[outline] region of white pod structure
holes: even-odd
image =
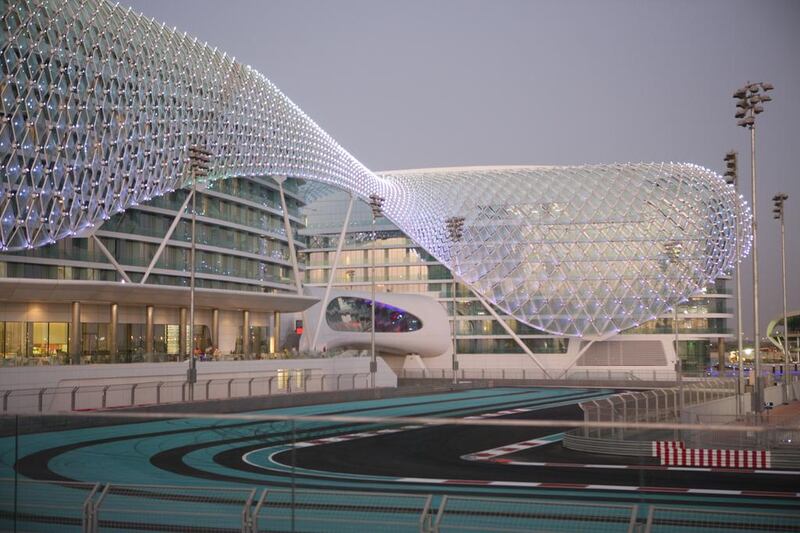
[[[187,185],[190,180],[188,148],[197,144],[213,153],[209,180],[254,175],[290,176],[347,190],[365,199],[375,193],[384,198],[384,214],[482,296],[521,321],[548,332],[570,335],[604,335],[642,323],[676,304],[734,265],[737,218],[748,221],[747,208],[717,174],[691,164],[638,164],[568,167],[503,167],[372,173],[341,147],[263,75],[196,40],[124,8],[99,0],[11,0],[4,2],[0,30],[0,251],[14,251],[46,245],[62,238],[83,234],[114,214]],[[465,217],[463,240],[450,243],[444,221],[451,216]],[[749,246],[749,233],[743,230],[744,250]]]

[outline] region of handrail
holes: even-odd
[[[58,412],[92,410],[160,404],[186,401],[186,380],[168,380],[104,384],[96,383],[55,387],[24,388],[0,390],[2,413],[17,412]],[[287,388],[279,391],[274,385],[280,376],[276,371],[269,371],[260,376],[218,377],[211,376],[198,382],[197,387],[205,391],[205,400],[230,399],[238,397],[270,396],[279,392],[288,393],[316,391],[315,378],[320,380],[319,392],[324,392],[330,379],[336,378],[336,390],[342,390],[341,379],[348,379],[352,390],[360,388],[359,382],[362,377],[368,377],[370,373],[337,373],[323,372],[320,368],[306,369],[286,368]],[[260,387],[253,387],[254,383],[265,383],[267,387],[266,395]],[[213,387],[221,382],[225,387]]]

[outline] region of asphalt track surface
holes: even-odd
[[[311,421],[258,421],[171,419],[20,435],[20,457],[15,469],[23,479],[174,485],[201,487],[291,487],[341,490],[518,497],[578,501],[758,509],[762,511],[798,512],[800,508],[800,476],[733,472],[695,472],[662,470],[654,461],[582,454],[563,449],[559,440],[504,457],[517,461],[570,463],[576,466],[532,466],[464,460],[464,455],[534,438],[550,436],[566,429],[470,426],[433,426],[408,429],[397,426]],[[611,390],[502,388],[464,391],[404,398],[351,402],[259,411],[258,414],[435,417],[468,417],[517,410],[493,419],[581,419],[578,401],[609,395]],[[0,478],[13,477],[13,437],[0,439]],[[368,435],[338,442],[328,441],[367,431]],[[378,434],[373,432],[388,428],[397,432]]]
[[[575,452],[563,448],[560,441],[506,457],[532,462],[558,462],[560,466],[519,466],[510,464],[477,462],[460,459],[463,455],[565,431],[570,428],[538,428],[459,426],[438,426],[415,429],[389,435],[298,449],[295,453],[297,467],[325,471],[399,477],[530,482],[619,485],[624,486],[789,492],[800,491],[800,476],[716,471],[671,471],[654,467],[659,464],[652,458],[607,457]],[[581,420],[581,410],[574,404],[504,417],[510,419]],[[638,468],[618,469],[584,468],[585,464],[631,465]],[[274,459],[290,464],[289,452],[285,452]],[[581,465],[569,468],[565,464]]]

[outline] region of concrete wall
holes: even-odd
[[[681,420],[684,423],[725,423],[733,419],[737,414],[737,403],[740,399],[736,396],[731,396],[726,398],[711,400],[707,402],[686,407],[682,413]],[[751,393],[745,393],[743,401],[745,412],[751,412]]]
[[[96,365],[3,368],[0,374],[0,390],[9,390],[83,386],[166,381],[180,381],[185,380],[188,362],[174,363],[143,363]],[[198,380],[252,377],[276,372],[280,369],[300,369],[313,370],[318,373],[338,374],[369,373],[369,358],[345,358],[270,360],[197,362]],[[379,358],[376,385],[380,387],[395,387],[398,379],[385,362]]]
[[[588,339],[570,338],[566,353],[534,353],[539,364],[526,354],[458,354],[459,368],[465,370],[476,370],[527,369],[535,372],[540,370],[540,363],[552,377],[561,377],[566,373],[570,376],[582,377],[588,379],[603,372],[610,371],[615,374],[631,374],[641,379],[661,380],[675,375],[675,352],[673,346],[674,336],[666,334],[627,334],[613,336],[609,341],[626,343],[630,343],[631,350],[636,350],[636,341],[647,341],[660,343],[664,358],[664,364],[656,365],[629,365],[599,366],[578,365],[578,358]],[[438,357],[410,358],[403,356],[386,356],[391,366],[398,372],[404,370],[450,370],[452,363],[452,346]],[[601,345],[604,341],[596,341],[595,346]],[[688,338],[683,334],[682,339]]]

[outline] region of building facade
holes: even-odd
[[[51,280],[84,287],[75,301],[80,304],[80,340],[73,337],[73,302],[59,302],[42,293],[9,301],[0,310],[0,353],[7,364],[37,364],[72,361],[76,339],[80,345],[81,360],[96,362],[151,360],[175,360],[188,353],[180,332],[187,336],[191,245],[191,190],[179,190],[115,215],[96,228],[91,237],[62,239],[51,245],[22,252],[0,254],[0,282],[7,286]],[[217,181],[198,188],[196,200],[196,288],[217,303],[198,306],[194,330],[194,346],[202,352],[216,350],[222,355],[272,353],[280,350],[280,305],[272,312],[268,300],[297,294],[285,221],[296,237],[304,222],[299,210],[303,205],[297,180],[289,179],[282,184],[288,214],[284,220],[279,183],[268,176]],[[149,294],[161,286],[166,303],[129,305],[133,297],[121,292],[117,301],[108,301],[98,295],[98,284],[147,287]],[[294,238],[292,243],[302,251],[304,238]],[[248,338],[241,334],[247,321]],[[249,307],[241,300],[254,302]],[[160,296],[150,296],[155,303]]]
[[[452,273],[385,218],[378,218],[373,228],[370,208],[362,202],[355,202],[332,286],[335,290],[369,292],[374,277],[379,302],[384,293],[410,293],[426,295],[437,300],[446,310],[452,325],[455,308],[457,351],[462,369],[502,366],[524,367],[534,365],[526,356],[525,347],[553,368],[564,368],[562,363],[573,360],[588,341],[575,337],[560,336],[536,329],[495,308],[505,326],[498,321],[469,287],[457,282],[454,295]],[[731,306],[732,296],[727,287],[727,277],[721,277],[678,306],[678,353],[687,372],[701,372],[719,358],[718,354],[733,337],[728,325],[733,316]],[[577,359],[573,368],[620,368],[647,367],[662,370],[671,368],[675,334],[674,315],[671,311],[601,342],[597,342]],[[301,232],[307,236],[305,283],[311,287],[325,287],[329,280],[349,198],[345,193],[335,193],[310,203],[304,210],[307,215],[307,227]],[[429,368],[450,368],[449,352],[437,359],[424,359]]]
[[[518,347],[530,360],[559,359],[565,350],[572,366],[597,360],[626,361],[619,350],[602,352],[594,342],[649,323],[731,270],[739,255],[747,255],[750,239],[747,207],[717,173],[690,163],[645,163],[563,166],[508,166],[419,169],[376,173],[363,166],[261,73],[190,37],[105,0],[19,1],[8,4],[1,19],[0,173],[0,251],[12,254],[3,259],[0,299],[14,305],[3,318],[3,357],[24,360],[45,357],[81,362],[86,348],[98,358],[171,356],[193,346],[236,353],[280,349],[276,313],[301,311],[314,301],[303,295],[293,229],[302,223],[291,212],[327,186],[376,203],[393,225],[380,234],[381,248],[372,257],[357,248],[347,252],[352,267],[343,274],[348,285],[364,283],[364,259],[382,261],[382,283],[447,297],[447,280],[451,272],[463,286],[450,300],[465,352],[509,353]],[[202,308],[190,328],[198,334],[186,340],[186,224],[187,192],[198,173],[198,154],[206,154],[207,189],[198,193],[198,296]],[[286,176],[304,180],[303,193],[293,197],[283,184]],[[636,349],[669,366],[668,356],[641,346]],[[462,219],[459,239],[448,232],[448,220]],[[276,184],[283,216],[283,238],[275,201]],[[284,241],[288,244],[292,276],[288,275]],[[309,272],[309,283],[318,283],[321,273]]]

